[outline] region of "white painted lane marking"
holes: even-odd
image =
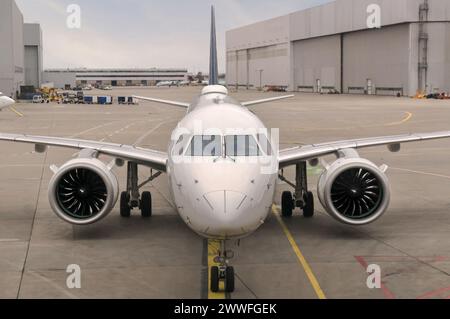
[[[439,174],[428,172],[418,171],[414,170],[406,169],[391,167],[388,169],[395,170],[412,173],[417,174],[419,174],[429,176],[437,177],[441,178],[450,179],[450,176]]]
[[[173,120],[165,120],[159,124],[155,127],[151,129],[142,135],[137,139],[133,145],[133,146],[137,146],[140,144],[148,137],[152,134],[158,129],[162,126],[169,123],[174,122],[179,120],[175,120],[171,119]]]

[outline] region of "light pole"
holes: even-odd
[[[262,69],[259,70],[256,70],[259,72],[260,76],[260,85],[259,87],[262,92],[262,77],[264,70]]]

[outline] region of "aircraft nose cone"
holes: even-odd
[[[245,206],[246,202],[248,199],[246,195],[242,193],[238,192],[223,190],[225,191],[218,191],[210,193],[203,195],[208,205],[211,209],[214,214],[221,216],[228,216],[230,217],[239,213]]]
[[[219,237],[230,237],[243,235],[247,233],[249,228],[255,223],[251,213],[251,199],[246,194],[238,192],[225,190],[223,191],[218,191],[206,194],[204,198],[207,204],[209,212],[208,230],[206,234]]]

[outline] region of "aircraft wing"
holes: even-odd
[[[243,102],[244,103],[240,103],[244,106],[250,106],[254,105],[267,103],[271,102],[285,99],[294,97],[296,95],[285,95],[287,96],[282,96],[270,98],[258,100]]]
[[[362,139],[346,140],[334,142],[308,145],[284,150],[279,151],[279,155],[280,169],[292,165],[294,165],[302,161],[306,161],[337,153],[339,150],[348,149],[357,149],[380,146],[399,146],[400,144],[414,142],[450,138],[450,131],[446,131],[440,132],[418,134],[412,134],[392,136],[369,138]]]
[[[81,150],[87,149],[90,150],[94,150],[102,154],[107,155],[121,159],[135,162],[142,165],[147,166],[159,171],[165,172],[168,157],[166,153],[161,152],[148,149],[138,148],[133,146],[120,144],[100,142],[77,139],[50,137],[37,136],[14,134],[6,134],[0,133],[0,141],[4,141],[33,144],[40,146],[53,146]]]
[[[190,104],[188,103],[181,102],[175,101],[165,100],[147,97],[137,96],[133,96],[133,98],[135,98],[139,100],[144,100],[158,103],[170,105],[179,107],[184,108],[189,108]]]

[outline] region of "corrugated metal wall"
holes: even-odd
[[[317,80],[320,80],[321,86],[330,87],[340,90],[341,59],[340,40],[340,35],[331,36],[305,40],[294,42],[294,89],[297,89],[301,86],[300,90],[304,90],[311,85],[317,93]]]
[[[37,88],[40,86],[39,79],[40,78],[39,71],[39,52],[37,46],[25,46],[25,83],[28,85],[32,85]]]

